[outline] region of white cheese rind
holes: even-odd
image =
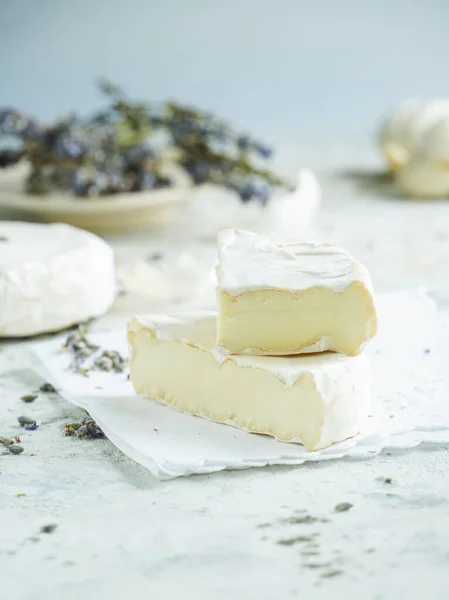
[[[295,291],[316,287],[325,287],[337,292],[344,291],[352,282],[359,281],[372,293],[372,283],[367,269],[346,251],[332,244],[317,242],[300,242],[296,240],[281,240],[274,234],[261,235],[241,230],[228,229],[221,232],[218,237],[218,265],[217,272],[219,289],[233,295],[238,295],[246,291],[268,289]]]
[[[358,354],[365,343],[376,334],[377,323],[372,284],[367,269],[346,251],[331,244],[315,242],[302,242],[279,239],[275,234],[263,235],[237,230],[227,230],[220,233],[217,274],[219,315],[217,333],[218,344],[233,354],[280,355],[329,351],[340,352],[350,355]]]
[[[0,257],[0,337],[12,337],[29,336],[59,330],[105,313],[113,303],[116,293],[115,272],[113,251],[107,243],[91,233],[63,224],[42,224],[0,221]]]
[[[268,434],[280,440],[304,444],[310,451],[322,448],[356,435],[369,411],[370,372],[368,361],[364,355],[353,357],[329,353],[294,357],[250,356],[223,356],[215,352],[214,343],[216,324],[216,313],[201,312],[177,314],[172,317],[163,316],[137,317],[130,322],[128,330],[131,349],[131,379],[136,391],[185,412],[236,426],[250,432]]]

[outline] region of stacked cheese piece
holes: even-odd
[[[330,244],[288,242],[243,231],[227,230],[219,235],[218,294],[219,312],[189,312],[172,315],[136,317],[129,323],[129,340],[131,348],[131,379],[136,391],[183,411],[224,423],[231,424],[251,432],[267,434],[283,441],[302,443],[310,450],[320,449],[357,434],[368,411],[370,380],[369,364],[361,349],[376,332],[376,317],[370,280],[367,270],[346,252]]]

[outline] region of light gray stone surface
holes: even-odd
[[[22,600],[67,599],[177,598],[250,599],[271,600],[277,598],[394,600],[411,599],[447,600],[449,585],[449,509],[448,490],[449,448],[430,445],[405,451],[385,452],[369,460],[347,460],[310,464],[295,468],[271,468],[224,473],[160,482],[119,452],[108,440],[84,441],[64,437],[60,427],[83,413],[56,396],[40,394],[34,403],[26,406],[18,397],[35,389],[41,382],[29,368],[22,344],[0,343],[0,435],[20,435],[26,452],[18,456],[0,455],[0,597]],[[444,311],[449,304],[449,203],[408,202],[381,196],[382,189],[366,191],[367,177],[360,180],[323,168],[320,172],[326,196],[320,221],[322,233],[348,247],[369,265],[377,288],[385,290],[422,284],[428,285]],[[118,236],[112,239],[119,261],[140,257],[154,248],[165,248],[156,234],[132,239]],[[97,326],[122,322],[124,316],[133,312],[133,298],[120,298],[113,312]],[[212,260],[213,247],[191,240],[178,249],[171,244],[166,247],[171,256],[186,249]],[[29,413],[42,424],[36,432],[23,432],[15,420],[20,413]],[[373,164],[362,149],[352,152],[368,167]],[[334,505],[345,501],[354,505],[346,512],[335,512]],[[52,534],[39,533],[42,526],[57,524]]]

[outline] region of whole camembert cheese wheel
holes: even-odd
[[[18,222],[0,221],[0,337],[12,337],[29,336],[59,330],[105,313],[113,303],[116,289],[113,251],[107,243],[91,233],[63,224],[41,224]]]

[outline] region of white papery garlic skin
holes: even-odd
[[[449,197],[449,114],[436,123],[423,134],[412,153],[409,161],[396,173],[396,181],[399,189],[409,197],[426,198]]]
[[[410,100],[401,105],[386,117],[381,126],[378,137],[381,149],[387,160],[389,169],[394,172],[400,169],[409,162],[416,148],[429,130],[444,118],[449,118],[449,99],[436,99],[426,101]]]

